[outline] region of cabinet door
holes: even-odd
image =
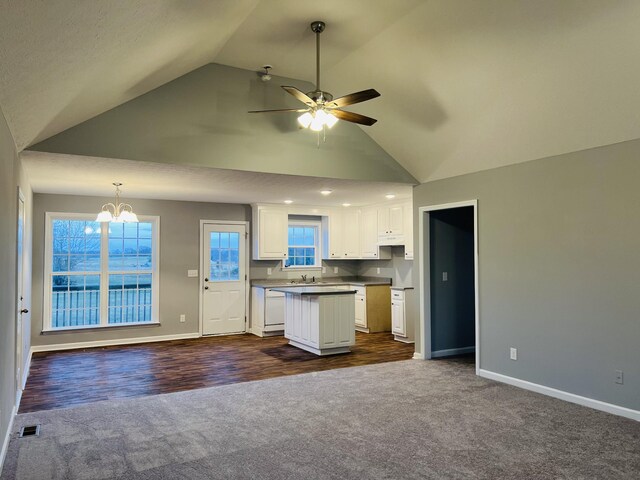
[[[378,231],[377,226],[378,214],[377,209],[364,209],[361,213],[361,258],[378,258]]]
[[[284,210],[266,208],[259,211],[259,239],[258,237],[260,259],[279,259],[286,258],[288,247],[287,239],[288,215]]]
[[[406,329],[404,311],[404,301],[396,299],[392,299],[392,333],[399,335],[406,336]]]
[[[382,207],[377,209],[377,226],[378,236],[385,236],[390,233],[389,224],[389,207]]]
[[[329,215],[328,228],[329,230],[328,235],[327,258],[332,259],[336,259],[341,258],[343,253],[342,240],[342,211],[332,211]]]
[[[404,231],[405,253],[405,259],[409,260],[413,260],[414,256],[413,226],[413,215],[412,204],[410,203],[405,205],[404,206]]]
[[[366,323],[366,303],[365,296],[361,295],[355,295],[355,325],[361,327],[366,328],[367,324]]]
[[[360,258],[360,212],[357,210],[349,210],[342,213],[342,226],[341,230],[342,234],[341,242],[343,258]]]
[[[403,224],[405,220],[403,213],[403,206],[402,205],[398,206],[393,206],[388,209],[389,223],[389,233],[396,235],[399,235],[403,233]]]

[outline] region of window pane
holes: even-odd
[[[69,269],[69,262],[68,255],[54,255],[53,257],[52,272],[67,272]]]
[[[124,229],[123,228],[124,223],[110,223],[109,226],[109,237],[112,238],[122,238]]]
[[[150,223],[146,223],[140,222],[142,223],[138,223],[138,237],[141,238],[152,238],[152,224]]]
[[[111,238],[110,236],[109,241],[109,254],[110,256],[119,254],[121,255],[122,254],[124,249],[123,244],[123,239],[119,238]]]
[[[126,255],[137,254],[137,239],[125,238],[124,240],[124,244],[123,253]]]
[[[60,238],[69,236],[69,221],[65,220],[54,220],[52,223],[53,238],[59,237]]]
[[[139,239],[138,242],[138,254],[150,254],[152,250],[152,248],[151,239]]]
[[[126,238],[132,238],[137,239],[138,235],[138,224],[136,223],[125,223],[123,224],[124,236]]]
[[[68,253],[69,245],[68,238],[57,234],[54,229],[53,244],[53,254],[60,253],[64,253],[64,254]]]
[[[100,275],[95,275],[88,276],[80,275],[64,276],[54,275],[52,279],[51,316],[52,328],[56,328],[90,326],[99,324],[100,293],[99,291]]]

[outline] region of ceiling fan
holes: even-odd
[[[316,85],[314,91],[305,93],[292,86],[280,86],[287,92],[306,105],[306,108],[292,109],[280,109],[253,111],[248,113],[268,113],[291,112],[304,113],[297,118],[301,126],[319,132],[323,130],[325,126],[331,128],[339,119],[363,125],[370,126],[377,122],[376,119],[340,109],[343,107],[366,101],[381,96],[375,89],[370,89],[353,93],[334,99],[330,93],[320,89],[320,34],[325,30],[325,23],[321,21],[315,21],[310,24],[312,30],[316,35]]]

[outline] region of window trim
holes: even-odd
[[[90,213],[45,212],[45,237],[44,260],[42,333],[82,331],[87,330],[95,331],[100,329],[122,327],[136,327],[160,324],[159,313],[159,294],[160,284],[159,269],[160,216],[138,215],[140,223],[153,223],[152,236],[152,267],[151,271],[152,279],[152,298],[151,321],[130,323],[114,324],[108,324],[108,302],[109,286],[108,277],[110,273],[108,265],[108,234],[101,234],[100,275],[100,306],[99,315],[100,323],[96,325],[70,326],[58,328],[53,328],[51,322],[52,279],[53,251],[53,234],[52,229],[54,220],[75,220],[94,221],[94,215]]]
[[[291,271],[293,270],[298,271],[307,270],[311,271],[314,270],[318,271],[322,269],[322,224],[321,220],[313,220],[289,219],[287,225],[287,250],[291,247],[288,242],[288,229],[292,226],[314,226],[317,230],[317,245],[315,245],[315,264],[312,266],[302,265],[294,266],[296,265],[286,266],[286,263],[289,258],[282,260],[281,269],[283,271]]]

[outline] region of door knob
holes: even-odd
[[[24,308],[20,310],[20,313],[23,314],[29,313],[29,310],[25,308]]]

